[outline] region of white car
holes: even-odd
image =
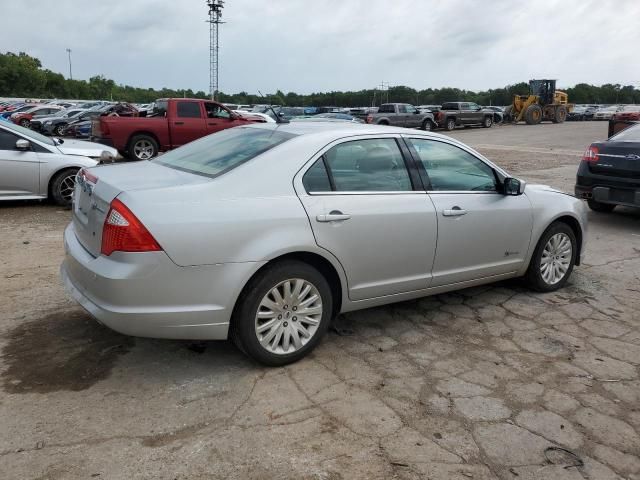
[[[33,131],[7,122],[1,122],[0,127],[0,200],[46,199],[50,197],[59,205],[68,206],[72,200],[76,174],[80,168],[95,166],[102,162],[113,161],[119,156],[116,149],[99,144],[84,141],[49,138]]]
[[[599,110],[595,112],[594,116],[594,120],[610,120],[614,114],[621,110],[621,106],[609,106],[611,107],[606,107]]]
[[[274,119],[270,116],[264,113],[254,112],[250,112],[243,110],[233,110],[233,112],[243,117],[259,117],[264,119],[265,123],[276,123]]]

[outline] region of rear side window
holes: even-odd
[[[179,101],[177,105],[177,116],[183,118],[201,118],[200,104],[197,102],[183,102]]]
[[[227,129],[200,139],[165,154],[153,161],[171,168],[211,177],[215,177],[221,175],[296,136],[290,133],[275,130],[246,127],[238,127],[231,129]]]
[[[616,142],[616,141],[625,142],[640,142],[640,125],[631,126],[626,128],[610,138],[609,141]]]
[[[459,107],[457,103],[446,103],[442,105],[442,110],[456,110],[460,109],[457,107]]]
[[[396,191],[412,191],[411,181],[400,150],[394,139],[380,139],[360,140],[342,143],[327,151],[325,156],[336,191],[369,191],[373,192]]]
[[[410,141],[427,173],[431,186],[430,191],[496,191],[496,179],[493,169],[478,158],[457,146],[438,141],[421,139],[411,139]]]
[[[303,178],[303,184],[307,193],[318,192],[327,192],[332,190],[331,184],[329,178],[329,176],[324,163],[324,158],[319,158],[314,164],[305,174]]]
[[[393,104],[384,104],[379,107],[378,113],[395,113],[395,108]]]

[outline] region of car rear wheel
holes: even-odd
[[[65,125],[63,124],[56,126],[53,131],[56,136],[62,136],[64,135]]]
[[[61,206],[67,206],[71,205],[75,186],[76,176],[78,169],[66,169],[56,174],[53,178],[50,185],[51,185],[50,192],[55,203]]]
[[[455,120],[454,118],[448,118],[446,122],[446,129],[447,131],[451,131],[454,130],[456,125]]]
[[[484,128],[490,128],[493,124],[493,118],[488,116],[484,118],[483,125]]]
[[[135,160],[149,160],[157,156],[159,149],[157,141],[152,137],[148,135],[135,135],[130,142],[129,153]]]
[[[588,200],[587,203],[590,209],[596,212],[607,213],[611,212],[614,210],[615,206],[614,204],[608,204],[599,202],[592,200]]]
[[[280,366],[294,362],[307,355],[318,343],[328,328],[333,310],[331,290],[327,281],[322,274],[308,264],[297,261],[285,261],[272,266],[257,275],[246,287],[238,302],[231,325],[231,338],[241,350],[260,363],[271,366]]]
[[[27,119],[23,119],[19,122],[20,126],[21,126],[25,128],[29,128],[30,124],[30,121]]]
[[[542,292],[548,292],[557,290],[564,286],[572,272],[575,263],[577,252],[577,243],[575,235],[571,227],[562,222],[555,222],[544,232],[539,241],[532,257],[525,277],[527,282],[532,289]]]

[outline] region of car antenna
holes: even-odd
[[[269,107],[273,113],[275,118],[275,122],[278,124],[285,124],[290,123],[289,120],[285,119],[278,115],[273,107],[269,101]],[[261,92],[262,91],[258,90],[259,95],[264,99],[267,100]]]

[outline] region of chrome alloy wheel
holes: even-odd
[[[60,196],[66,201],[71,203],[75,187],[76,179],[76,172],[68,175],[63,178],[61,182],[59,188],[59,192]]]
[[[554,285],[561,281],[565,276],[571,264],[572,254],[572,244],[568,235],[564,233],[557,233],[550,238],[544,248],[541,259],[540,268],[540,272],[543,279],[548,285]]]
[[[313,338],[321,322],[323,310],[322,300],[319,291],[313,284],[306,280],[296,278],[283,281],[270,290],[263,298],[259,305],[255,320],[255,332],[259,341],[263,348],[271,353],[282,355],[289,354],[299,350]]]
[[[152,158],[154,154],[154,147],[150,141],[146,140],[140,140],[135,143],[133,150],[134,150],[134,156],[140,160],[147,160]]]

